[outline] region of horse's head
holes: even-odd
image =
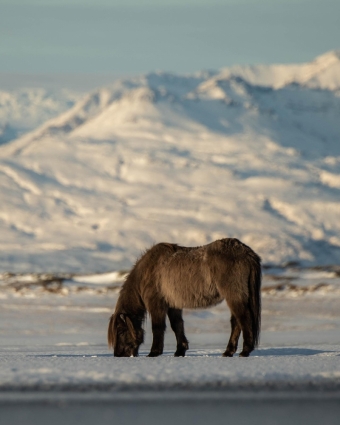
[[[115,313],[110,320],[108,331],[108,340],[109,346],[113,347],[115,357],[134,357],[138,356],[139,347],[142,343],[144,338],[144,332],[140,325],[134,324],[133,320],[125,313]]]

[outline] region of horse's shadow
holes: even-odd
[[[249,357],[263,357],[272,356],[276,357],[287,356],[310,356],[331,353],[335,352],[331,350],[321,350],[305,348],[291,347],[287,347],[283,348],[267,348],[254,350]],[[29,355],[32,357],[41,357],[50,358],[54,357],[67,358],[99,358],[112,357],[113,353],[102,354],[95,353],[85,354],[56,353],[57,354],[41,354]],[[209,352],[209,350],[188,350],[185,357],[221,357],[223,352]],[[173,356],[173,352],[167,349],[161,357],[169,357]],[[140,357],[146,357],[148,353],[146,351],[140,353]],[[238,353],[236,353],[234,357],[237,357]]]
[[[255,350],[252,354],[257,357],[270,356],[310,356],[328,353],[333,351],[329,350],[321,350],[305,348],[291,347],[287,347],[283,348],[273,348],[261,349]]]
[[[272,348],[256,349],[251,353],[250,357],[262,357],[273,356],[277,357],[286,356],[310,356],[331,353],[335,352],[331,350],[321,350],[305,348],[291,347],[286,347],[284,348]],[[190,349],[188,353],[187,351],[187,356],[192,357],[208,356],[209,357],[220,357],[223,353],[215,353],[217,352],[203,354],[199,351],[198,353],[194,351],[190,352]],[[239,354],[236,352],[235,357]]]

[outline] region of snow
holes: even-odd
[[[339,90],[340,86],[340,50],[334,50],[320,55],[311,62],[302,64],[294,64],[280,65],[282,64],[268,65],[236,66],[222,70],[220,75],[224,78],[231,76],[237,76],[243,78],[252,85],[268,86],[277,89],[295,83],[307,86],[313,88],[333,90]]]
[[[0,94],[0,116],[7,135],[0,148],[1,209],[0,214],[0,390],[4,393],[23,391],[123,391],[188,389],[195,391],[264,390],[339,391],[340,325],[339,307],[340,287],[339,191],[340,155],[338,113],[340,109],[339,54],[334,50],[307,64],[235,67],[218,71],[179,75],[159,72],[120,80],[86,94],[35,88],[11,90]],[[168,325],[164,355],[156,359],[146,358],[151,342],[150,319],[146,324],[146,341],[138,358],[115,359],[105,345],[107,324],[127,272],[137,257],[154,242],[167,241],[188,245],[201,245],[222,237],[238,237],[262,256],[264,265],[262,333],[260,347],[247,359],[219,357],[226,345],[229,331],[229,313],[224,303],[207,310],[184,311],[190,349],[184,359],[173,358],[175,339]]]
[[[155,73],[123,79],[84,95],[67,90],[28,88],[0,92],[0,233],[0,411],[6,423],[76,423],[83,413],[82,423],[112,423],[112,408],[121,423],[174,423],[182,423],[233,422],[243,413],[243,422],[278,423],[290,408],[289,423],[338,423],[340,383],[340,207],[339,203],[340,173],[339,115],[340,105],[340,53],[333,50],[306,64],[238,67],[189,75]],[[229,314],[225,302],[211,309],[183,311],[190,348],[185,358],[173,358],[176,340],[168,324],[163,357],[147,358],[152,336],[150,318],[146,323],[146,339],[137,358],[114,358],[106,343],[107,326],[127,272],[137,257],[154,242],[166,241],[189,245],[201,245],[222,237],[239,237],[263,257],[262,320],[261,346],[248,358],[221,358],[230,333]],[[60,417],[62,406],[68,406],[69,420]]]
[[[23,87],[9,90],[0,89],[0,145],[6,143],[39,126],[46,121],[72,107],[82,97],[82,93],[69,89],[49,90],[45,88],[35,87]]]
[[[24,354],[19,352],[10,355],[2,354],[2,363],[12,368],[1,371],[1,390],[44,390],[67,389],[78,390],[82,388],[89,388],[93,390],[143,390],[192,388],[197,390],[246,389],[253,387],[264,388],[293,389],[295,385],[297,389],[322,387],[339,389],[340,383],[339,362],[338,357],[340,352],[339,347],[316,349],[309,348],[269,349],[255,352],[254,356],[244,361],[237,357],[227,361],[215,350],[192,350],[185,359],[174,358],[169,352],[155,360],[146,357],[114,359],[101,349],[83,347],[63,350],[60,345],[41,354],[26,349]]]
[[[185,358],[173,358],[176,342],[169,324],[166,333],[164,354],[157,358],[147,358],[152,336],[150,318],[145,323],[146,337],[138,358],[114,358],[106,343],[106,332],[109,318],[114,309],[125,272],[114,272],[86,275],[67,273],[2,274],[0,282],[0,415],[3,423],[45,424],[73,424],[83,416],[82,423],[88,424],[99,418],[103,424],[112,423],[112,418],[119,418],[119,423],[128,424],[146,420],[151,424],[161,423],[171,424],[176,413],[181,423],[204,425],[208,417],[219,423],[229,416],[236,423],[247,423],[249,415],[254,416],[254,424],[263,423],[263,418],[272,418],[270,423],[286,424],[288,415],[290,424],[304,423],[309,414],[308,423],[317,424],[325,420],[330,424],[337,424],[340,389],[340,276],[338,267],[316,268],[302,268],[293,264],[286,267],[265,268],[262,295],[262,329],[260,346],[247,358],[221,358],[230,333],[229,313],[225,302],[207,310],[184,310],[185,327],[190,347]],[[327,291],[317,285],[322,283],[327,285]],[[244,417],[244,421],[238,422],[240,415]]]
[[[222,237],[238,237],[260,254],[265,264],[285,264],[294,260],[305,266],[335,264],[340,263],[339,216],[340,135],[339,54],[333,50],[306,64],[237,67],[214,72],[183,75],[155,73],[123,79],[89,93],[67,110],[76,98],[60,92],[56,97],[44,91],[30,95],[35,101],[24,103],[22,95],[15,95],[15,107],[0,109],[9,122],[23,122],[27,110],[31,128],[43,121],[42,125],[0,147],[1,210],[0,215],[0,270],[16,272],[67,272],[90,273],[129,268],[145,248],[156,242],[165,241],[194,246],[201,245]]]
[[[331,391],[340,389],[340,347],[338,343],[340,335],[340,317],[339,313],[340,281],[338,270],[304,269],[289,266],[284,268],[265,269],[263,291],[262,335],[260,347],[247,359],[236,357],[231,359],[221,358],[230,332],[227,306],[223,303],[211,309],[199,310],[185,310],[184,315],[190,348],[185,358],[174,358],[175,338],[169,326],[166,335],[164,356],[157,358],[145,357],[151,344],[150,319],[146,323],[146,342],[142,347],[138,358],[114,358],[106,345],[106,329],[121,287],[123,273],[113,272],[105,274],[82,275],[55,275],[2,275],[0,305],[0,391],[47,390],[97,391],[148,390],[168,390],[189,388],[197,390],[276,389],[313,390],[323,388]],[[317,282],[323,282],[330,287],[328,291],[312,290]],[[66,289],[49,287],[46,282],[56,282],[59,277]],[[287,290],[280,287],[288,281],[292,286]]]

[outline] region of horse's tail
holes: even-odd
[[[249,256],[250,264],[250,271],[248,280],[249,302],[250,313],[252,321],[252,330],[254,341],[255,348],[259,342],[260,331],[261,325],[261,282],[262,278],[261,265],[261,258],[252,251]]]
[[[107,336],[108,344],[109,348],[113,348],[114,347],[115,333],[115,318],[113,313],[112,315],[109,322]]]

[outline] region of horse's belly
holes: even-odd
[[[179,309],[188,308],[204,308],[215,305],[221,302],[223,298],[214,285],[209,285],[204,282],[196,284],[195,286],[189,285],[184,281],[180,282],[174,282],[171,286],[169,285],[162,291],[166,300],[170,307]]]

